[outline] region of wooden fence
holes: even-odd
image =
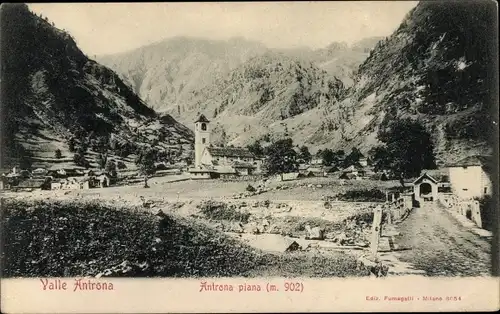
[[[372,231],[370,243],[370,251],[372,255],[376,255],[379,250],[383,222],[387,228],[388,227],[397,221],[401,221],[406,218],[413,208],[413,193],[400,193],[388,195],[387,193],[386,202],[384,205],[380,205],[374,208],[374,213],[372,225]],[[384,223],[383,219],[384,215],[387,219]],[[388,240],[387,243],[390,248]]]
[[[397,197],[393,193],[389,201],[389,197],[385,206],[388,211],[388,218],[390,222],[395,221],[399,221],[403,219],[409,214],[413,207],[413,193],[401,193]]]
[[[466,217],[472,221],[480,228],[482,228],[482,221],[481,216],[480,205],[477,200],[464,199],[460,199],[452,193],[440,193],[440,197],[438,199],[440,203],[451,211]]]

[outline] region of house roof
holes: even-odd
[[[258,237],[250,237],[248,240],[248,244],[253,247],[259,249],[266,251],[277,252],[285,252],[288,250],[293,248],[293,246],[298,247],[301,245],[294,239],[274,234],[268,234],[264,233]]]
[[[448,169],[444,169],[443,168],[439,169],[425,169],[421,171],[421,174],[427,173],[430,176],[440,182],[443,181],[447,180],[447,177],[449,177],[449,174]]]
[[[251,164],[237,161],[233,163],[233,167],[236,168],[254,168],[256,167]]]
[[[253,158],[254,156],[249,150],[245,148],[233,147],[225,147],[221,148],[209,147],[208,149],[209,153],[213,156],[217,156],[238,157],[244,157]]]
[[[490,166],[493,160],[492,156],[476,155],[472,155],[474,156],[469,156],[462,159],[454,163],[449,164],[448,167],[455,167],[476,166]]]
[[[366,170],[362,166],[357,164],[352,164],[354,165],[351,165],[344,169],[342,171],[346,173],[356,171],[362,171]]]
[[[191,173],[213,173],[217,171],[210,169],[198,169],[195,168],[187,170]]]
[[[29,179],[21,181],[17,186],[17,187],[24,188],[38,188],[42,186],[43,184],[47,182],[47,181],[46,177],[45,179]]]
[[[344,174],[343,172],[339,178],[344,178],[351,179],[356,178],[359,176],[353,173],[348,172],[344,172]]]
[[[329,172],[335,172],[339,170],[339,168],[335,166],[326,166],[328,167],[324,167],[324,171]]]
[[[370,176],[375,179],[388,178],[388,175],[386,173],[382,172],[372,172],[374,173],[370,173]]]
[[[193,173],[211,173],[216,172],[213,166],[204,164],[204,165],[197,168],[196,167],[190,168],[189,167],[188,172]]]
[[[220,174],[235,174],[236,172],[236,170],[232,167],[222,167],[218,169],[217,170],[216,172]]]
[[[422,175],[415,180],[414,179],[413,184],[415,184],[421,181],[422,179],[427,178],[435,183],[438,183],[438,180],[431,176],[427,173],[423,173]]]
[[[197,120],[196,119],[195,123],[201,122],[205,122],[206,123],[210,122],[202,113]]]

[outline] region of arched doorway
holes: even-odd
[[[419,194],[421,200],[428,201],[432,201],[433,199],[433,192],[431,184],[429,183],[423,182],[425,183],[421,183],[419,188],[420,196]]]
[[[437,187],[437,180],[433,178],[426,173],[423,174],[413,182],[414,200],[418,202],[425,201],[433,201],[437,200],[437,192],[438,194]]]

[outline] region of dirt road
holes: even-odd
[[[491,240],[479,237],[471,232],[461,225],[443,208],[434,203],[429,203],[420,208],[415,208],[408,218],[397,227],[402,234],[394,240],[399,246],[409,247],[413,249],[399,252],[399,259],[412,264],[418,269],[425,270],[427,275],[438,276],[488,276],[491,271]]]

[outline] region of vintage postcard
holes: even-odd
[[[498,113],[498,9],[495,1],[472,1],[382,1],[143,3],[54,3],[2,4],[0,8],[0,115],[1,129],[0,190],[1,313],[369,312],[490,311],[499,310]]]

